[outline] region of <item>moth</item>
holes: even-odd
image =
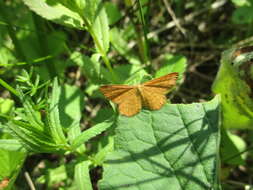
[[[150,110],[159,110],[166,102],[166,94],[175,86],[178,75],[177,71],[163,76],[146,82],[138,85],[105,85],[100,87],[100,91],[104,94],[104,96],[113,102],[118,105],[118,109],[120,114],[130,117],[140,112],[142,107],[146,108]]]

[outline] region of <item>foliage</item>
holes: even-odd
[[[251,170],[252,153],[246,151],[252,146],[252,114],[253,110],[251,89],[252,71],[251,67],[252,51],[238,52],[238,47],[252,44],[252,0],[212,1],[186,1],[182,0],[170,1],[131,0],[123,1],[81,0],[15,0],[11,1],[0,1],[0,161],[0,189],[46,189],[163,189],[236,189],[239,183],[239,189],[250,189],[249,179]],[[176,86],[168,96],[168,102],[160,110],[152,111],[144,109],[132,118],[119,115],[115,104],[110,106],[99,91],[99,86],[106,84],[138,84],[167,74],[178,71],[179,75]],[[217,76],[219,56],[223,52]],[[211,90],[216,93],[221,95],[212,95]],[[231,132],[230,128],[237,129]]]

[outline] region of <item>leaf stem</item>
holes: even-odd
[[[110,62],[107,56],[106,52],[104,52],[104,51],[92,28],[89,22],[84,18],[83,17],[84,22],[87,27],[88,32],[90,33],[94,41],[94,42],[98,49],[107,68],[112,75],[113,80],[114,82],[118,81],[118,78],[112,67]]]
[[[140,18],[143,30],[144,39],[143,44],[143,54],[144,62],[147,66],[150,58],[149,51],[149,46],[148,39],[147,35],[148,33],[145,20],[144,17],[144,16],[141,3],[140,0],[137,0],[138,5],[139,9]]]
[[[16,96],[18,97],[18,92],[12,87],[10,85],[0,78],[0,85],[1,85],[12,93]]]

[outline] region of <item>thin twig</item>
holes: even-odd
[[[186,37],[186,33],[184,28],[180,25],[180,23],[176,17],[176,16],[170,5],[167,0],[163,0],[164,3],[167,10],[169,14],[172,18],[172,19],[175,24],[175,25],[182,34]]]
[[[250,185],[245,183],[235,181],[233,180],[226,180],[225,182],[230,184],[244,187],[248,185]]]
[[[28,172],[26,171],[24,174],[24,175],[29,186],[31,190],[36,190],[35,186],[34,185]]]

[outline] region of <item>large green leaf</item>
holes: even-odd
[[[47,0],[48,1],[42,0],[23,0],[24,3],[32,10],[39,15],[43,17],[48,20],[50,20],[59,24],[82,29],[84,23],[82,17],[77,13],[81,10],[75,9],[77,10],[73,10],[73,6],[69,6],[69,4],[64,4],[59,1]]]
[[[234,57],[236,49],[231,49],[226,51],[222,55],[221,64],[217,75],[212,87],[213,92],[221,94],[221,99],[223,114],[223,126],[226,128],[248,128],[252,127],[253,123],[253,110],[252,91],[250,87],[252,79],[251,69],[251,65],[249,62],[253,56],[252,52],[240,55],[241,56]],[[246,83],[249,81],[249,84]]]
[[[215,97],[212,101],[205,103],[196,103],[187,105],[181,104],[167,104],[161,109],[157,111],[152,111],[144,110],[138,114],[132,117],[119,116],[116,126],[115,133],[115,151],[108,155],[105,162],[103,177],[99,184],[100,190],[125,189],[151,190],[156,189],[191,190],[219,189],[218,177],[217,170],[219,162],[219,115],[220,111],[219,106],[219,97]]]

